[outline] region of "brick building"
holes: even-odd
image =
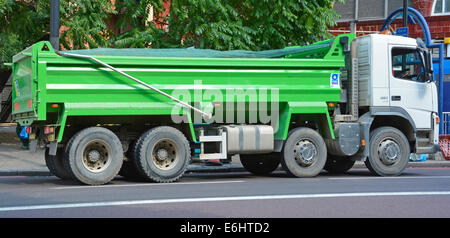
[[[384,21],[391,12],[403,6],[403,0],[346,0],[344,4],[338,3],[334,5],[335,10],[342,16],[337,21],[337,27],[330,28],[330,32],[335,35],[341,34],[346,32],[350,32],[352,24],[358,35],[370,34],[379,31]],[[438,42],[442,42],[445,37],[450,37],[450,0],[408,0],[408,6],[417,9],[424,17],[429,25],[432,39]],[[409,25],[409,36],[413,38],[423,37],[422,31],[419,25]],[[391,30],[395,32],[396,28],[404,26],[400,17],[391,24]]]

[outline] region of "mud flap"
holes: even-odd
[[[34,139],[33,140],[29,140],[29,151],[32,153],[36,152],[37,148],[38,140]]]
[[[49,148],[49,155],[55,156],[57,152],[57,148],[58,142],[50,142],[48,146]]]

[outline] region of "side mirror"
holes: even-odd
[[[425,81],[428,82],[432,82],[434,81],[433,76],[432,56],[431,52],[427,49],[424,50],[424,51],[425,69],[424,67],[425,75]]]
[[[432,82],[434,81],[433,74],[432,55],[430,51],[426,46],[422,39],[421,38],[417,38],[416,40],[418,47],[419,51],[423,54],[424,60],[423,58],[424,64],[424,73],[425,81],[428,82]]]

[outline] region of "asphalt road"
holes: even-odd
[[[330,175],[325,172],[314,178],[292,178],[280,171],[268,177],[255,176],[248,173],[198,173],[186,174],[178,183],[166,184],[148,183],[128,181],[118,177],[109,184],[101,186],[86,186],[70,181],[63,181],[51,176],[45,177],[8,176],[0,177],[0,217],[68,217],[72,218],[85,217],[91,218],[106,217],[124,218],[135,217],[179,218],[213,217],[226,218],[249,218],[348,217],[356,218],[363,217],[380,217],[397,218],[450,217],[450,168],[409,168],[400,177],[374,177],[365,169],[354,169],[344,175]]]

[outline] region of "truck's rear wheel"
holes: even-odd
[[[173,127],[165,126],[161,126],[149,130],[140,137],[136,143],[134,157],[137,167],[141,175],[152,181],[162,183],[175,182],[183,175],[186,170],[191,158],[189,144],[183,133]]]
[[[49,149],[47,146],[45,149],[45,161],[46,165],[50,172],[52,174],[61,179],[66,180],[67,180],[71,179],[71,176],[69,172],[64,168],[64,152],[63,148],[58,149],[56,155],[49,155]]]
[[[276,169],[277,169],[280,163],[281,159],[281,154],[279,153],[273,153],[269,154],[242,154],[240,155],[240,159],[241,163],[245,169],[253,174],[258,175],[267,175],[274,171]]]
[[[355,163],[355,161],[348,157],[329,155],[326,163],[324,169],[333,174],[341,174],[346,172],[352,168]]]
[[[370,141],[370,154],[365,163],[367,167],[373,174],[381,176],[395,176],[401,174],[407,166],[410,153],[410,148],[409,143],[405,135],[398,129],[391,127],[380,127],[371,132]]]
[[[99,127],[91,127],[82,130],[76,134],[74,136],[70,141],[66,150],[66,166],[69,170],[72,176],[72,177],[85,184],[92,185],[99,185],[107,183],[113,179],[118,174],[123,162],[123,151],[121,143],[118,137],[111,131],[105,128]]]
[[[283,157],[281,161],[282,166],[289,175],[299,177],[313,177],[318,175],[324,167],[327,157],[327,151],[325,143],[323,139],[319,133],[309,128],[296,128],[291,131],[283,147],[282,154]]]

